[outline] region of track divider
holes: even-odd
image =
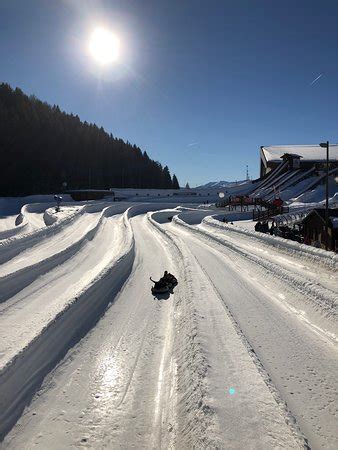
[[[338,255],[334,253],[319,249],[303,244],[276,236],[272,236],[264,233],[247,230],[238,226],[225,224],[216,218],[223,217],[223,215],[217,216],[208,216],[203,219],[202,224],[211,227],[216,228],[220,230],[247,236],[263,243],[277,248],[285,253],[292,254],[306,258],[306,259],[324,266],[333,271],[337,270],[338,262]]]
[[[134,260],[135,252],[134,238],[129,218],[135,215],[130,207],[123,215],[123,228],[122,232],[124,237],[116,255],[113,256],[109,264],[76,295],[56,316],[45,323],[42,329],[31,342],[3,366],[0,370],[0,441],[17,420],[24,408],[30,401],[46,374],[62,359],[69,349],[75,345],[95,324],[103,314],[107,306],[114,298],[130,274]],[[109,211],[107,207],[105,214]]]
[[[207,380],[208,370],[208,362],[203,347],[198,326],[199,318],[194,299],[197,294],[193,282],[193,274],[191,270],[189,257],[184,246],[179,239],[176,239],[168,229],[162,226],[151,216],[155,214],[148,213],[147,218],[150,223],[163,237],[169,243],[176,256],[177,265],[176,269],[179,274],[179,283],[175,290],[175,301],[174,312],[176,321],[174,343],[175,364],[177,368],[177,406],[179,411],[178,415],[185,418],[178,426],[176,439],[180,442],[182,448],[189,448],[193,439],[196,444],[196,448],[219,448],[215,431],[217,426],[215,415],[215,411],[212,406],[212,402],[208,394],[208,384]]]
[[[189,225],[177,216],[174,216],[172,222],[179,226],[186,228],[196,234],[222,245],[247,260],[252,262],[256,265],[261,267],[273,276],[287,283],[304,296],[308,300],[312,303],[312,305],[328,319],[336,320],[337,312],[337,297],[335,293],[330,290],[318,285],[307,279],[305,279],[299,275],[257,255],[241,248],[234,243],[211,232],[205,229]]]
[[[21,213],[16,217],[15,222],[15,227],[0,231],[0,241],[3,240],[11,238],[15,236],[19,233],[26,228],[28,223],[26,217],[24,217]]]
[[[124,212],[127,207],[118,205],[112,205],[103,209],[98,220],[93,227],[88,230],[83,236],[68,247],[59,252],[55,253],[49,257],[41,260],[37,263],[28,265],[14,272],[0,277],[0,303],[5,301],[10,298],[31,283],[38,277],[46,273],[58,265],[63,263],[70,258],[87,242],[94,238],[101,225],[103,219],[119,213]],[[81,214],[91,211],[89,207],[83,207]],[[74,218],[72,214],[72,221],[79,216],[76,213]],[[64,226],[66,222],[62,221],[62,225]]]
[[[85,205],[80,210],[57,222],[47,227],[40,228],[23,235],[10,237],[1,241],[0,244],[0,264],[1,264],[14,257],[27,248],[35,245],[41,241],[41,239],[48,237],[58,232],[66,225],[72,222],[85,212]],[[20,215],[24,217],[25,205],[22,209]],[[24,222],[27,226],[26,218],[22,218]]]

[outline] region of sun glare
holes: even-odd
[[[90,38],[89,46],[89,50],[94,59],[98,62],[102,64],[108,64],[118,59],[119,55],[120,42],[118,38],[108,30],[101,28],[97,28],[92,34]]]

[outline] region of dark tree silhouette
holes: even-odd
[[[77,115],[67,114],[56,105],[51,106],[33,96],[28,97],[19,88],[13,89],[3,82],[0,86],[0,153],[1,157],[0,196],[59,192],[63,184],[67,182],[67,189],[83,189],[87,188],[104,189],[112,187],[155,188],[173,188],[168,166],[163,168],[159,162],[151,160],[145,151],[136,146],[115,137],[96,125],[81,121]]]
[[[167,186],[168,186],[172,187],[172,181],[171,176],[169,170],[169,169],[166,165],[163,170],[163,188],[167,188]]]
[[[172,183],[173,189],[180,189],[179,183],[177,178],[175,174],[174,174],[172,179]]]

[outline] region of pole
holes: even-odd
[[[328,249],[329,238],[328,234],[329,216],[328,206],[329,204],[329,153],[329,141],[327,141],[326,144],[327,153],[326,156],[326,198],[325,219],[325,228],[326,238],[325,247],[327,251]]]

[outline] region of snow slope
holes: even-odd
[[[226,339],[226,349],[218,342],[216,354],[221,348],[232,369],[227,375],[222,398],[231,398],[226,392],[227,383],[235,382],[240,391],[243,385],[243,394],[237,403],[235,398],[223,403],[225,419],[231,413],[232,417],[227,426],[228,436],[224,431],[224,424],[216,421],[215,408],[208,387],[209,380],[206,376],[207,362],[203,345],[196,333],[202,332],[197,325],[197,308],[189,302],[190,292],[187,288],[199,278],[192,267],[186,267],[179,287],[172,298],[156,302],[149,294],[149,282],[144,282],[146,272],[158,277],[167,266],[173,272],[178,251],[171,242],[154,233],[142,216],[132,219],[136,245],[136,256],[132,276],[98,325],[59,368],[47,379],[41,391],[21,420],[21,425],[6,438],[6,448],[64,448],[81,445],[93,447],[181,448],[192,447],[202,448],[222,443],[222,434],[236,448],[243,448],[249,445],[278,445],[282,448],[301,448],[301,438],[285,424],[284,414],[278,406],[235,331]],[[218,328],[220,332],[223,326],[232,329],[232,324],[223,313]],[[231,363],[230,350],[236,348],[241,363]],[[183,315],[177,326],[175,334],[176,315]],[[162,257],[164,246],[169,251]],[[218,306],[220,301],[212,293]]]
[[[337,398],[337,383],[334,376],[338,369],[336,340],[337,330],[337,320],[333,313],[337,311],[337,303],[329,310],[329,321],[325,321],[308,307],[308,292],[302,292],[292,285],[287,285],[283,279],[278,279],[247,259],[246,255],[234,247],[221,245],[214,238],[203,240],[199,232],[192,237],[190,232],[175,231],[178,236],[182,237],[212,284],[244,339],[257,362],[258,367],[262,366],[272,392],[276,393],[278,402],[283,402],[290,421],[295,420],[308,440],[311,448],[335,448],[337,437],[335,422],[334,403]],[[320,327],[324,322],[328,326],[326,330]],[[174,225],[184,223],[175,221]],[[337,302],[337,291],[334,296]],[[324,304],[322,310],[327,311]]]
[[[203,185],[196,187],[196,189],[208,189],[212,188],[217,189],[225,188],[225,189],[242,186],[240,187],[242,187],[246,184],[250,184],[250,181],[246,180],[236,181],[238,182],[233,181],[231,182],[222,180],[220,181],[215,181],[209,182]]]
[[[41,216],[51,224],[6,241],[0,269],[0,288],[6,293],[0,306],[0,435],[3,449],[115,448],[228,448],[335,449],[337,440],[334,405],[337,400],[337,281],[335,274],[337,259],[332,253],[303,246],[222,223],[210,216],[215,211],[189,208],[161,202],[126,204],[98,202],[57,218],[48,208]],[[149,275],[157,280],[166,269],[177,275],[179,283],[172,294],[156,298],[151,295]]]

